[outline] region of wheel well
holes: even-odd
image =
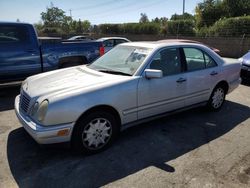
[[[225,90],[226,94],[227,94],[229,87],[228,83],[225,81],[221,81],[215,86],[217,87],[218,86],[222,86]]]
[[[120,128],[121,124],[121,121],[120,116],[116,109],[110,106],[106,105],[98,105],[100,106],[96,106],[89,109],[85,112],[77,119],[76,123],[76,125],[78,121],[82,118],[86,116],[91,113],[95,112],[96,111],[105,111],[111,113],[113,115],[114,115],[115,118]]]
[[[59,60],[59,67],[61,67],[65,64],[70,63],[75,64],[73,63],[81,65],[82,64],[87,64],[88,62],[87,58],[83,56],[71,56],[69,57],[64,57],[60,59]]]

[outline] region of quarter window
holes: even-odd
[[[150,69],[162,70],[163,74],[163,76],[172,75],[177,74],[181,72],[181,62],[180,58],[179,49],[173,48],[169,49],[165,49],[159,52],[154,56],[152,61],[150,65]]]
[[[204,54],[204,56],[206,64],[206,68],[209,68],[217,66],[217,65],[213,59],[208,56],[209,55]]]

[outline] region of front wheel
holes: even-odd
[[[116,137],[119,131],[117,123],[115,118],[112,114],[105,112],[97,112],[99,111],[88,114],[88,115],[81,118],[80,119],[75,126],[76,126],[73,132],[72,138],[72,142],[74,149],[81,152],[89,154],[97,153],[109,147]]]
[[[210,110],[215,111],[216,111],[220,110],[225,100],[225,96],[226,94],[225,89],[221,86],[217,86],[213,91],[211,95],[207,105]]]

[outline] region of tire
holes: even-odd
[[[208,109],[212,111],[219,111],[223,105],[225,100],[226,92],[225,88],[222,86],[219,85],[215,87],[211,95],[207,105]]]
[[[89,154],[99,153],[100,152],[108,148],[113,142],[117,136],[119,132],[119,127],[114,116],[110,113],[101,111],[96,111],[80,118],[78,122],[76,124],[73,132],[72,139],[72,145],[75,151],[82,153]]]

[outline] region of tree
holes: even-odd
[[[195,13],[196,20],[196,24],[198,28],[205,27],[203,26],[208,27],[212,25],[218,20],[225,15],[225,7],[223,6],[223,2],[220,0],[204,0],[204,2],[198,4],[195,9],[196,15]]]
[[[52,3],[49,9],[47,6],[46,12],[42,12],[41,14],[41,18],[43,22],[45,27],[58,27],[62,26],[64,22],[66,17],[65,12],[61,9],[57,8],[59,7],[54,7]]]
[[[224,0],[223,3],[223,5],[226,11],[227,12],[226,17],[234,17],[246,15],[250,15],[250,0]]]
[[[141,15],[140,13],[141,17],[139,21],[141,23],[145,23],[149,22],[148,15],[147,17],[146,13],[141,13]]]
[[[91,24],[88,20],[84,20],[82,23],[83,31],[86,32],[90,31],[91,25]]]
[[[171,16],[170,20],[195,20],[194,16],[188,13],[185,13],[180,15],[176,14],[175,14]]]

